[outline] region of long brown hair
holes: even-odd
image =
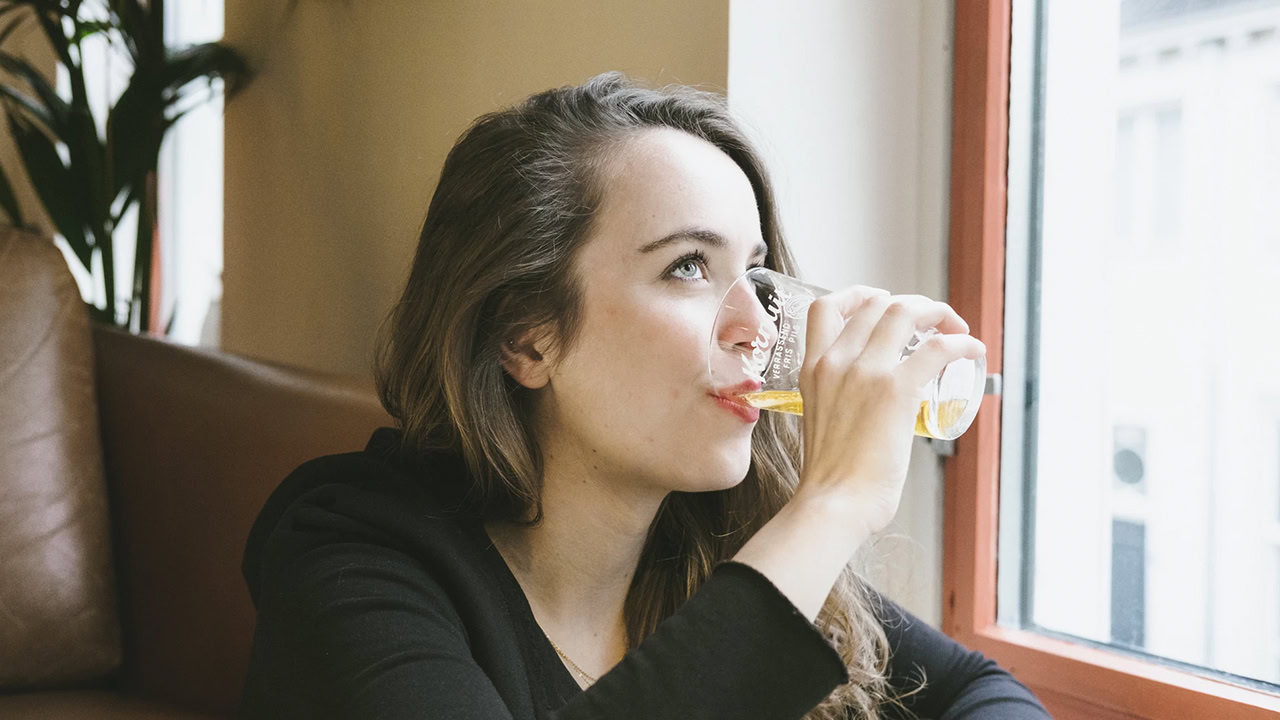
[[[463,134],[448,155],[426,216],[405,290],[381,331],[375,372],[382,403],[401,426],[403,447],[413,455],[447,449],[462,454],[472,476],[463,505],[476,517],[533,525],[541,521],[542,461],[531,427],[527,391],[502,369],[500,344],[536,328],[552,328],[551,340],[561,353],[572,346],[580,325],[582,292],[572,268],[575,254],[591,234],[593,220],[606,191],[599,178],[610,153],[636,133],[651,128],[676,128],[714,144],[740,167],[753,187],[770,269],[794,275],[796,268],[780,227],[766,167],[727,110],[722,96],[684,86],[650,89],[636,85],[620,73],[610,71],[580,84],[540,92],[513,107],[479,117]],[[712,492],[670,492],[655,517],[624,605],[628,647],[635,647],[696,591],[718,562],[728,559],[794,495],[803,451],[795,417],[764,412],[753,432],[750,470],[743,481],[731,489]],[[845,568],[816,622],[846,663],[851,679],[806,716],[811,720],[844,719],[852,708],[860,718],[878,718],[882,703],[900,703],[885,675],[890,648],[873,608],[873,598],[851,564]]]

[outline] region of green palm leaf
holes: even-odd
[[[135,74],[108,114],[106,153],[110,167],[108,191],[113,201],[122,195],[129,195],[139,181],[154,164],[165,129],[162,98],[151,80]]]
[[[153,167],[165,133],[178,118],[167,111],[182,98],[182,90],[195,81],[216,76],[228,79],[228,95],[239,89],[249,72],[244,60],[231,48],[214,42],[191,46],[169,53],[165,63],[151,72],[136,72],[108,115],[107,128],[107,150],[114,176],[109,195],[113,200],[128,192],[131,184],[136,183]]]
[[[92,249],[86,235],[86,224],[73,199],[65,190],[75,184],[72,175],[59,156],[52,141],[20,113],[9,109],[6,113],[10,130],[33,185],[55,225],[86,268],[92,268]]]
[[[228,82],[228,94],[233,94],[239,90],[243,81],[249,77],[249,70],[243,58],[231,48],[220,43],[204,43],[189,46],[167,53],[165,61],[157,74],[166,95],[177,99],[178,92],[194,81],[219,76]]]
[[[20,93],[15,89],[5,85],[5,94],[18,100],[39,119],[48,126],[48,129],[61,139],[65,137],[71,112],[70,105],[62,98],[48,81],[26,61],[0,49],[0,67],[22,79],[36,95],[34,99]]]
[[[21,227],[27,225],[24,221],[14,192],[6,174],[2,168],[0,168],[0,208],[3,208],[12,225]]]

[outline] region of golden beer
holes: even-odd
[[[799,391],[761,391],[743,394],[739,397],[753,407],[797,415],[803,415],[802,397]],[[939,425],[943,428],[948,428],[960,419],[968,403],[966,399],[953,399],[945,401],[939,405],[938,412]],[[929,401],[921,401],[916,420],[915,435],[932,438],[936,437],[928,431],[926,420],[929,409]]]

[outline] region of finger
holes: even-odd
[[[825,354],[839,336],[846,324],[848,318],[869,299],[889,295],[887,290],[860,285],[856,285],[829,294],[819,298],[809,306],[805,332],[805,356],[801,370],[808,370]]]
[[[932,302],[929,298],[917,295],[893,295],[872,298],[854,314],[828,352],[833,360],[852,361],[863,354],[875,329],[881,322],[887,311],[895,305],[904,305],[917,306]]]
[[[913,387],[921,387],[935,377],[950,363],[962,358],[976,359],[985,355],[986,347],[981,341],[966,334],[935,334],[928,337],[900,366],[899,372],[904,373],[904,379]]]
[[[914,333],[931,328],[937,328],[940,333],[968,333],[968,325],[948,304],[917,295],[913,296],[903,296],[888,307],[867,341],[864,353],[873,361],[897,363],[903,350],[911,340]]]

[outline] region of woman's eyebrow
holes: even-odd
[[[668,246],[682,240],[689,240],[718,249],[723,249],[729,246],[728,241],[720,234],[712,230],[696,227],[679,229],[659,239],[642,246],[639,250],[639,254],[647,254]],[[753,259],[767,255],[767,246],[763,243],[759,243],[754,250]]]

